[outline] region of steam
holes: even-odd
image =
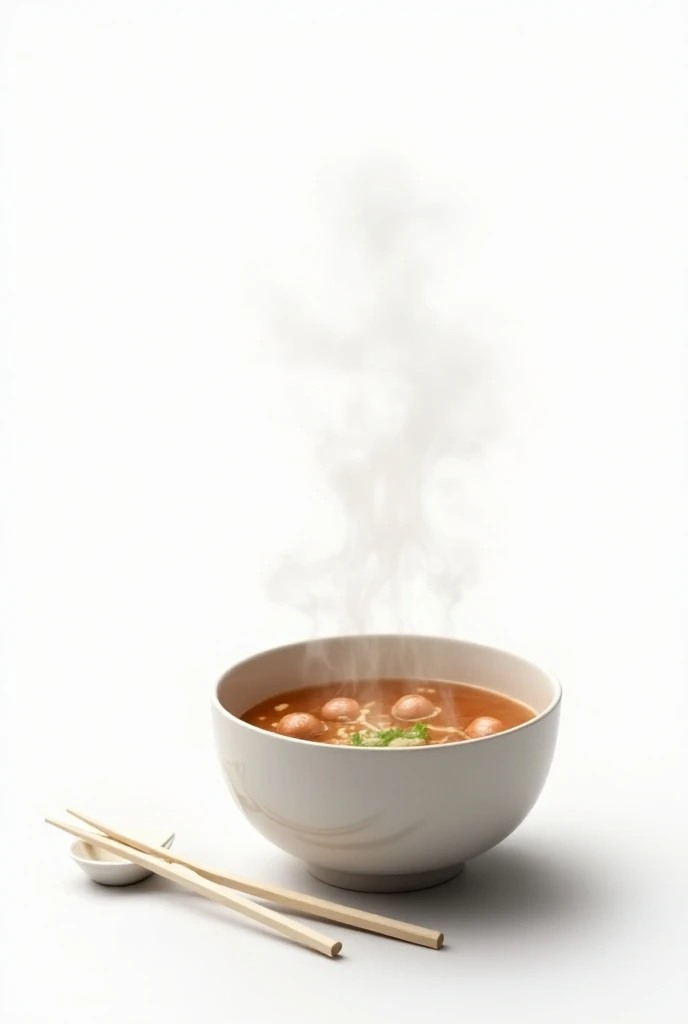
[[[335,501],[339,528],[320,551],[307,541],[284,557],[268,581],[271,599],[302,611],[310,620],[314,637],[334,634],[427,631],[454,632],[457,609],[467,588],[475,583],[479,571],[480,469],[495,438],[498,423],[494,367],[487,347],[471,337],[448,310],[447,294],[452,295],[450,210],[423,201],[399,176],[375,169],[356,181],[335,238],[338,261],[345,260],[348,298],[343,309],[319,317],[310,306],[285,299],[275,305],[275,329],[299,407],[313,443],[313,452],[322,486]]]

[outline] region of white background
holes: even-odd
[[[204,1021],[434,1019],[588,1022],[679,1020],[686,1001],[686,812],[678,778],[686,747],[685,544],[686,133],[686,13],[679,0],[609,2],[309,3],[27,1],[2,5],[2,193],[3,569],[1,1009],[8,1022]],[[237,656],[302,635],[304,623],[266,597],[265,576],[308,516],[320,481],[308,458],[297,405],[285,394],[289,363],[279,357],[279,333],[260,317],[261,296],[274,284],[292,293],[303,309],[328,316],[319,282],[338,250],[325,213],[336,199],[346,220],[347,178],[372,154],[407,169],[424,196],[441,197],[457,212],[460,242],[447,271],[464,325],[495,348],[508,377],[502,397],[509,424],[481,491],[490,528],[479,581],[460,607],[461,634],[515,648],[554,667],[566,687],[562,731],[553,772],[538,806],[516,834],[447,887],[410,896],[351,900],[446,930],[448,947],[441,954],[347,933],[342,961],[321,959],[155,881],[121,892],[93,888],[69,860],[66,840],[41,823],[69,803],[153,829],[176,828],[178,848],[243,872],[321,892],[298,865],[252,833],[226,795],[211,745],[207,696],[214,680]]]

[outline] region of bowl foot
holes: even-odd
[[[354,891],[388,893],[406,892],[424,889],[444,883],[457,876],[463,871],[464,863],[459,863],[446,868],[416,873],[387,875],[379,874],[362,874],[346,872],[310,864],[307,865],[309,871],[316,879],[336,887]]]

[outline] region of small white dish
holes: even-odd
[[[152,873],[147,869],[134,864],[107,851],[91,845],[82,840],[78,840],[72,844],[70,851],[73,859],[82,869],[90,879],[99,884],[110,886],[125,886],[139,882],[149,877]],[[172,845],[175,837],[173,832],[160,846],[169,849]]]

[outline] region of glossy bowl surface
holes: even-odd
[[[374,891],[400,891],[434,885],[460,872],[464,862],[492,848],[516,829],[533,807],[546,781],[556,745],[561,698],[560,682],[537,666],[503,650],[447,638],[390,635],[329,638],[270,650],[243,661],[225,673],[217,685],[212,702],[215,743],[229,791],[249,822],[272,843],[306,863],[316,878],[347,888]],[[486,687],[526,703],[536,711],[535,720],[492,737],[439,746],[379,750],[321,744],[279,736],[246,724],[237,717],[263,699],[290,689],[330,681],[401,676],[461,682]]]

